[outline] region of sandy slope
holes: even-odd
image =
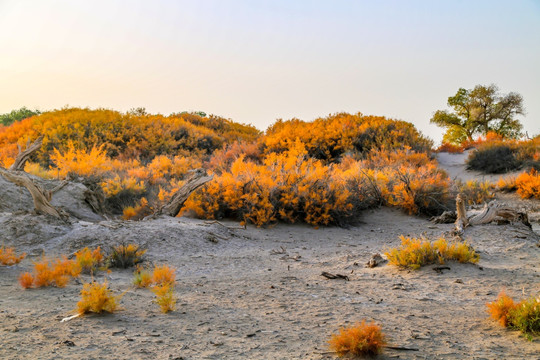
[[[341,326],[351,324],[364,318],[380,323],[394,345],[415,348],[420,351],[387,350],[381,358],[424,359],[540,359],[540,340],[528,341],[515,332],[503,329],[486,317],[485,303],[494,300],[502,287],[516,298],[540,293],[539,236],[523,225],[484,225],[467,229],[466,237],[482,256],[479,265],[449,263],[450,269],[439,275],[430,266],[417,271],[400,271],[390,265],[369,269],[362,266],[372,254],[399,244],[398,235],[426,236],[433,239],[449,231],[453,225],[433,225],[425,219],[407,216],[398,211],[382,209],[366,213],[359,225],[348,229],[332,228],[315,229],[304,225],[280,225],[270,228],[229,229],[218,224],[207,224],[200,220],[163,218],[147,222],[113,222],[65,224],[41,217],[0,213],[0,233],[4,242],[38,257],[43,249],[49,254],[70,253],[84,246],[106,245],[123,241],[140,243],[148,248],[148,260],[154,263],[167,263],[177,268],[177,295],[179,299],[177,311],[166,315],[159,312],[149,290],[131,289],[132,271],[120,270],[97,274],[96,279],[107,278],[113,291],[126,292],[121,302],[123,310],[117,314],[104,316],[87,316],[63,323],[59,322],[75,308],[82,284],[73,282],[64,289],[48,288],[23,291],[17,284],[18,273],[31,269],[31,258],[17,266],[0,268],[0,359],[334,359],[327,347],[327,339]],[[350,281],[328,280],[320,275],[322,271],[349,275]],[[229,227],[238,224],[226,222]]]

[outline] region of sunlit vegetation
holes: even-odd
[[[118,309],[118,301],[121,296],[114,296],[112,292],[108,287],[108,283],[106,281],[102,284],[95,282],[84,284],[81,293],[81,299],[77,305],[78,312],[81,314],[92,313],[104,313],[102,312],[113,313]]]
[[[463,195],[469,205],[480,204],[487,202],[494,198],[493,190],[495,189],[494,185],[488,181],[471,180],[464,182],[458,180],[455,183],[455,187],[457,188],[457,192]]]
[[[330,349],[335,352],[341,357],[346,356],[352,356],[356,357],[363,356],[374,356],[382,352],[383,347],[386,345],[386,336],[382,331],[381,327],[373,322],[367,323],[363,319],[362,322],[350,327],[342,328],[339,330],[339,334],[334,334],[329,341]]]
[[[523,198],[533,198],[540,199],[540,176],[537,170],[533,169],[528,173],[523,173],[518,176],[515,180],[515,186],[519,195]]]
[[[451,203],[450,180],[430,156],[431,141],[421,135],[410,123],[373,116],[341,113],[308,122],[298,120],[278,121],[262,135],[254,128],[216,117],[182,113],[168,116],[150,115],[140,110],[124,114],[109,110],[61,109],[23,120],[0,130],[0,161],[7,167],[17,153],[17,143],[22,144],[41,133],[45,135],[43,147],[27,166],[29,172],[44,177],[85,177],[99,184],[104,193],[109,211],[128,220],[141,220],[164,205],[183,184],[190,169],[205,167],[215,178],[189,198],[181,212],[208,219],[231,218],[261,226],[281,221],[290,223],[305,222],[314,225],[346,225],[356,221],[361,211],[376,206],[397,207],[410,214],[438,215]]]
[[[496,300],[487,304],[487,310],[491,317],[505,327],[509,327],[520,331],[526,335],[540,335],[540,298],[531,297],[531,298],[523,300],[516,304],[514,300],[503,291],[498,296]]]
[[[104,255],[99,245],[96,249],[92,250],[86,247],[84,249],[80,250],[75,253],[76,263],[79,265],[83,272],[90,273],[96,270],[102,264],[104,259]]]
[[[64,255],[60,258],[56,259],[51,259],[44,257],[39,261],[34,262],[34,269],[32,273],[23,273],[19,278],[19,282],[23,288],[38,287],[45,287],[49,286],[64,287],[68,284],[71,278],[79,276],[82,269],[80,264],[75,259],[67,259]]]
[[[156,299],[154,301],[160,308],[163,313],[167,313],[175,310],[177,298],[174,293],[175,281],[175,269],[166,265],[155,266],[152,272],[144,268],[138,267],[134,275],[134,285],[140,288],[149,288],[156,295]]]
[[[146,252],[146,249],[142,249],[140,246],[133,244],[120,244],[112,247],[110,254],[107,258],[107,264],[109,268],[127,268],[135,266],[139,264],[143,261],[143,257]]]
[[[15,249],[10,247],[6,247],[2,246],[1,248],[0,246],[0,265],[9,266],[11,266],[19,263],[26,257],[25,253],[18,255],[16,253]]]
[[[436,263],[443,264],[448,261],[457,261],[461,263],[477,263],[479,260],[479,255],[465,242],[454,242],[448,243],[446,239],[441,238],[433,242],[423,239],[406,237],[400,235],[401,243],[400,247],[391,249],[385,252],[390,264],[403,268],[418,269],[423,266]]]
[[[512,140],[504,139],[494,133],[475,145],[475,150],[471,153],[467,161],[469,169],[481,171],[487,173],[503,173],[520,169],[535,169],[540,170],[540,136],[530,140]]]

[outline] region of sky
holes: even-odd
[[[438,109],[447,109],[447,98],[462,88],[470,89],[477,85],[497,84],[502,93],[517,92],[523,96],[526,114],[521,120],[529,135],[540,134],[540,0],[455,0],[451,1],[409,0],[352,1],[282,0],[104,1],[0,0],[0,114],[25,106],[43,111],[68,106],[113,109],[123,111],[144,106],[148,112],[166,114],[184,111],[202,111],[265,129],[278,119],[297,118],[308,121],[337,112],[361,112],[366,115],[380,115],[411,122],[438,143],[444,130],[428,123],[432,115]]]

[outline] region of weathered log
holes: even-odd
[[[41,136],[36,139],[32,145],[27,145],[27,147],[23,152],[19,145],[19,152],[13,164],[9,169],[11,171],[23,171],[24,169],[25,163],[29,160],[30,156],[42,146],[43,136]]]
[[[205,184],[213,179],[213,175],[209,177],[204,169],[197,169],[192,171],[192,175],[188,178],[186,182],[173,196],[170,202],[157,211],[156,215],[161,214],[165,214],[173,217],[177,216],[181,209],[183,205],[190,195],[196,190]]]
[[[25,187],[30,193],[33,199],[35,210],[38,214],[47,214],[59,218],[65,218],[64,214],[50,204],[51,197],[51,193],[43,189],[32,181],[32,180],[28,175],[23,172],[8,171],[0,167],[0,174],[6,178],[9,181],[19,186]]]
[[[465,202],[461,195],[462,194],[458,194],[456,198],[456,210],[457,216],[455,224],[455,231],[457,235],[461,235],[464,231],[464,228],[468,226],[470,224],[466,215]]]

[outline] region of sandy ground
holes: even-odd
[[[486,225],[467,228],[465,236],[482,257],[478,265],[449,263],[450,269],[438,274],[431,265],[416,271],[402,271],[388,265],[371,269],[363,267],[371,255],[399,244],[398,235],[425,236],[433,240],[452,229],[452,224],[432,224],[426,219],[407,216],[396,210],[380,209],[366,212],[358,225],[350,228],[314,228],[303,225],[280,225],[270,228],[233,229],[199,220],[163,218],[144,222],[77,222],[67,224],[43,217],[26,214],[0,213],[0,234],[5,244],[29,253],[29,257],[15,267],[0,267],[0,359],[334,359],[327,346],[328,338],[341,327],[365,319],[381,324],[392,345],[417,349],[419,351],[386,350],[380,359],[540,359],[540,339],[528,341],[517,332],[504,329],[487,317],[485,305],[503,289],[516,298],[540,294],[540,237],[523,225]],[[148,248],[147,258],[150,263],[171,265],[177,268],[177,312],[161,314],[149,290],[131,288],[132,270],[120,270],[94,275],[97,280],[107,279],[112,290],[125,293],[121,301],[123,310],[111,315],[91,315],[61,323],[61,319],[73,313],[83,282],[91,280],[88,275],[62,289],[50,288],[23,290],[16,281],[20,272],[31,270],[32,262],[44,251],[49,255],[69,254],[84,246],[109,246],[124,241],[138,243]],[[328,280],[320,275],[323,271],[348,275],[350,280]],[[535,211],[540,207],[538,202],[519,202],[513,197],[505,198]],[[236,227],[237,223],[223,222],[227,227]]]

